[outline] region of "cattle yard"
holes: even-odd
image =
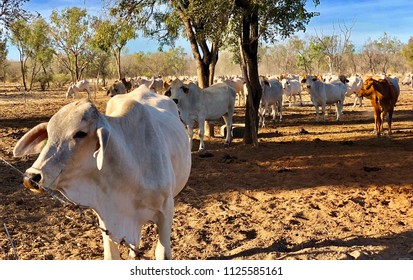
[[[204,137],[208,154],[200,154],[196,151],[199,143],[196,132],[192,156],[192,171],[186,187],[175,199],[175,214],[172,229],[172,258],[181,260],[234,259],[268,260],[279,259],[413,259],[413,111],[413,89],[401,84],[401,93],[393,115],[392,136],[384,135],[378,139],[372,132],[374,125],[372,108],[369,100],[363,100],[363,107],[353,107],[354,98],[346,98],[342,117],[336,122],[334,113],[327,114],[325,124],[315,122],[315,111],[307,92],[303,92],[303,106],[284,106],[282,123],[273,123],[267,118],[267,127],[259,129],[259,147],[244,146],[239,138],[233,139],[231,146],[226,148],[219,129],[223,122],[220,118],[215,127],[215,138]],[[101,231],[95,224],[97,220],[92,210],[72,209],[46,194],[35,195],[23,187],[21,175],[0,161],[0,259],[96,259],[103,259],[103,249]],[[13,158],[13,147],[23,134],[40,122],[45,122],[64,105],[73,100],[65,98],[66,89],[22,94],[13,86],[0,85],[0,156],[22,172],[31,166],[36,157]],[[144,226],[139,259],[153,259],[157,235],[154,224]],[[94,102],[102,113],[108,100],[104,91],[90,93]],[[244,108],[236,107],[234,123],[243,123]],[[122,249],[122,257],[127,259],[127,247]],[[80,93],[76,98],[85,97],[87,93]],[[387,132],[387,122],[383,128]]]

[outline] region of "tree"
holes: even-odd
[[[340,33],[336,34],[335,26],[333,24],[333,32],[331,36],[324,35],[322,31],[320,33],[316,32],[315,40],[320,46],[323,53],[327,59],[327,64],[329,68],[329,73],[342,73],[344,69],[344,60],[345,54],[349,52],[352,49],[350,40],[352,29],[354,25],[354,21],[350,27],[345,24],[339,24]]]
[[[50,40],[48,34],[48,25],[44,19],[38,18],[28,22],[23,19],[17,20],[11,24],[10,29],[12,34],[11,37],[11,41],[17,48],[19,53],[19,57],[22,77],[22,81],[25,91],[31,90],[37,74],[42,70],[45,78],[47,77],[47,72],[46,68],[51,64],[52,58],[52,51],[50,45]],[[29,73],[30,85],[27,87],[27,76]]]
[[[29,26],[25,20],[19,19],[12,23],[10,27],[11,33],[12,33],[11,37],[11,41],[13,45],[15,45],[19,53],[20,68],[22,77],[22,81],[23,85],[25,91],[29,90],[28,89],[26,81],[26,71],[27,73],[26,64],[29,57],[28,54],[28,49],[27,51],[30,32]]]
[[[236,8],[233,15],[233,31],[239,38],[243,72],[244,77],[248,91],[248,95],[245,120],[245,131],[243,140],[245,144],[252,144],[258,147],[258,109],[262,93],[258,72],[258,52],[259,40],[268,41],[273,42],[277,35],[286,38],[298,30],[304,30],[310,19],[319,14],[312,12],[308,12],[305,8],[306,1],[302,0],[298,1],[281,1],[263,0],[259,1],[251,0],[235,0],[235,4]],[[316,5],[319,4],[319,0],[312,0]]]
[[[165,45],[174,46],[174,42],[181,34],[188,38],[197,67],[198,84],[202,88],[206,87],[213,83],[215,71],[215,67],[218,60],[218,53],[221,46],[223,36],[227,30],[228,24],[233,8],[233,1],[210,0],[206,1],[200,0],[190,0],[186,1],[180,0],[120,0],[114,9],[114,12],[128,17],[135,22],[145,35],[156,39],[160,42],[161,47]]]
[[[135,29],[133,23],[121,17],[115,17],[115,15],[111,15],[109,19],[95,19],[93,24],[95,32],[94,36],[92,38],[92,45],[106,52],[110,52],[114,58],[117,67],[118,79],[125,77],[122,73],[121,64],[121,55],[122,51],[126,45],[129,40],[136,38]]]
[[[8,29],[12,23],[18,19],[26,19],[31,15],[26,11],[22,8],[22,7],[24,3],[30,1],[28,0],[4,0],[0,2],[0,26],[3,25]],[[0,30],[0,35],[2,35],[1,32]]]
[[[53,10],[51,16],[51,24],[52,44],[54,48],[56,57],[59,61],[70,73],[73,81],[77,81],[81,79],[83,72],[93,57],[92,49],[87,45],[91,38],[91,33],[90,20],[85,9],[80,9],[76,7],[63,9],[60,13],[57,10]]]
[[[408,43],[404,46],[402,50],[402,54],[406,59],[409,63],[412,68],[413,66],[413,37],[410,37]]]
[[[367,63],[369,70],[373,73],[381,72],[386,74],[390,68],[390,67],[397,68],[398,61],[396,58],[398,54],[402,52],[402,44],[399,39],[389,37],[387,33],[384,33],[383,36],[378,39],[373,41],[369,38],[363,47],[362,54],[364,58]]]
[[[0,80],[6,81],[5,80],[6,73],[7,57],[7,52],[8,54],[7,45],[7,39],[1,39],[0,37],[0,76]]]

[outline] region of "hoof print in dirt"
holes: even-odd
[[[365,172],[374,172],[379,171],[382,169],[378,167],[372,167],[364,166],[363,169]]]

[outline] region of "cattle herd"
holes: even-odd
[[[39,154],[37,159],[24,175],[24,186],[35,192],[60,192],[69,202],[93,209],[98,217],[103,238],[105,259],[120,259],[118,244],[128,244],[130,258],[135,258],[141,235],[141,227],[150,220],[157,225],[159,234],[155,254],[156,259],[171,259],[171,230],[174,211],[174,197],[184,188],[190,175],[194,128],[199,125],[199,152],[208,148],[204,141],[204,123],[222,118],[227,128],[233,127],[233,118],[236,106],[244,106],[248,93],[242,77],[221,77],[210,87],[202,89],[197,85],[196,79],[181,78],[152,78],[120,79],[104,89],[110,98],[107,104],[105,114],[99,112],[92,102],[89,81],[83,80],[69,85],[65,98],[73,97],[83,91],[87,92],[87,99],[77,100],[63,107],[47,122],[37,125],[20,138],[14,148],[14,156],[19,157],[31,154]],[[399,79],[390,76],[374,77],[322,75],[282,75],[278,77],[261,77],[262,97],[259,110],[259,125],[265,128],[268,124],[267,115],[271,115],[272,122],[283,122],[283,110],[303,105],[302,92],[307,90],[315,110],[315,120],[325,122],[328,106],[336,106],[335,118],[338,122],[345,113],[343,106],[346,98],[354,96],[354,106],[361,106],[363,98],[370,99],[374,114],[374,129],[377,137],[383,135],[383,122],[387,119],[389,136],[391,132],[392,116],[400,94]],[[230,146],[232,135],[229,128],[224,141],[225,146]],[[407,74],[401,83],[413,86],[411,74]]]

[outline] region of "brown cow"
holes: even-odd
[[[391,135],[391,129],[392,117],[395,105],[397,101],[399,93],[395,86],[389,81],[385,79],[376,80],[370,77],[365,80],[360,90],[357,95],[360,97],[365,97],[371,100],[374,112],[375,126],[375,130],[379,138],[383,129],[383,125],[384,119],[388,112],[388,134]]]

